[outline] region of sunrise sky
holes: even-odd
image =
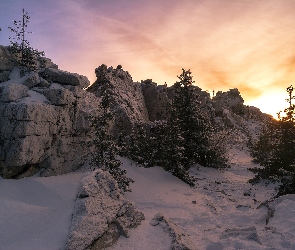
[[[33,47],[45,51],[46,55],[59,65],[60,69],[85,75],[94,83],[95,78],[94,69],[103,63],[115,67],[119,64],[129,71],[135,82],[149,78],[160,84],[173,84],[181,72],[181,68],[190,69],[197,86],[209,91],[226,91],[231,88],[239,88],[246,104],[258,107],[264,112],[274,115],[288,105],[284,100],[287,96],[285,89],[290,85],[295,83],[295,0],[155,0],[0,0],[0,45],[8,45],[10,32],[7,27],[13,25],[13,20],[20,20],[22,7],[28,11],[31,18],[28,29],[34,33],[26,35]]]

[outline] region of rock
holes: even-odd
[[[14,102],[28,95],[27,93],[29,89],[28,87],[20,84],[7,84],[9,85],[0,86],[0,102]]]
[[[37,102],[18,102],[0,103],[0,147],[1,151],[0,158],[0,172],[3,178],[17,178],[24,175],[26,170],[31,172],[33,164],[35,170],[41,170],[41,176],[57,175],[74,171],[83,164],[90,153],[88,142],[93,136],[89,121],[89,117],[98,113],[99,100],[92,94],[85,92],[85,98],[75,98],[73,93],[67,89],[63,89],[60,95],[56,95],[56,105],[47,103]],[[25,85],[18,84],[18,87],[27,88]],[[63,103],[67,104],[59,106]]]
[[[222,234],[220,238],[223,239],[227,239],[230,237],[237,237],[241,238],[245,240],[249,240],[257,242],[258,244],[262,244],[260,240],[255,226],[251,226],[253,227],[245,228],[238,228],[226,229]]]
[[[66,249],[70,250],[89,249],[101,249],[112,246],[122,234],[125,238],[129,236],[129,229],[136,227],[144,220],[144,215],[140,212],[136,211],[131,203],[125,200],[118,187],[117,183],[109,173],[101,170],[97,170],[85,174],[81,181],[77,194],[69,237],[68,238]]]
[[[153,80],[146,80],[141,82],[142,90],[146,107],[148,113],[149,121],[153,121],[164,120],[169,116],[171,109],[171,102],[168,97],[167,92],[168,88],[164,85],[157,86],[157,84],[153,82],[151,81]]]
[[[40,82],[38,86],[41,87],[43,87],[48,88],[50,85],[50,83],[46,80],[41,77],[38,78],[40,78]]]
[[[89,86],[90,84],[89,80],[85,76],[79,75],[75,73],[71,73],[53,68],[45,68],[43,72],[42,73],[42,77],[48,81],[50,81],[62,84],[63,85],[69,85],[80,86],[81,88],[85,88]]]
[[[23,84],[29,88],[31,88],[39,84],[40,82],[39,74],[35,72],[34,72],[30,74]]]
[[[14,62],[10,52],[9,53],[8,47],[0,45],[0,73],[7,72],[11,72],[14,67]],[[3,82],[9,80],[7,79],[5,80],[3,80]]]
[[[8,81],[9,80],[10,72],[11,71],[4,70],[0,70],[0,83],[3,82]]]
[[[47,99],[53,104],[58,106],[65,105],[73,105],[73,104],[75,100],[73,93],[66,89],[62,88],[58,89],[47,89],[42,92]]]
[[[151,225],[155,226],[159,224],[159,223],[163,223],[165,228],[169,233],[172,238],[172,244],[171,249],[174,250],[197,250],[197,247],[193,245],[189,237],[189,235],[185,234],[178,226],[168,219],[163,215],[163,214],[159,213],[155,215],[155,216],[151,222]]]
[[[148,115],[142,90],[140,83],[132,81],[132,78],[128,72],[120,68],[114,69],[111,67],[107,69],[107,66],[103,64],[104,65],[99,66],[95,71],[97,79],[95,83],[90,86],[87,90],[88,91],[95,94],[97,97],[101,97],[100,88],[100,83],[107,81],[112,87],[113,106],[111,107],[115,114],[114,121],[113,129],[112,129],[115,134],[118,134],[124,131],[128,133],[131,129],[134,124],[139,123],[144,123],[149,121]]]

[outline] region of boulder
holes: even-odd
[[[89,86],[91,84],[90,83],[87,77],[75,73],[71,73],[53,68],[45,68],[43,72],[42,73],[43,78],[47,80],[48,81],[59,83],[63,85],[69,85],[80,86],[81,88],[85,88]]]
[[[27,93],[29,89],[27,86],[19,84],[8,84],[6,85],[0,86],[0,102],[14,102],[28,95]]]
[[[112,246],[121,235],[128,238],[130,229],[138,226],[144,218],[143,213],[136,211],[134,207],[129,201],[125,200],[119,188],[117,183],[109,173],[101,170],[97,170],[85,174],[80,183],[77,194],[74,209],[71,226],[66,248],[68,250],[101,249]]]
[[[47,89],[43,91],[44,96],[54,105],[58,106],[65,105],[71,105],[74,103],[75,99],[73,93],[71,92],[67,89],[61,88],[56,89],[52,88],[54,89]]]
[[[39,84],[40,82],[40,78],[38,73],[34,72],[33,73],[32,72],[24,82],[23,84],[29,88],[31,88]]]

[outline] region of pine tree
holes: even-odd
[[[295,193],[295,125],[294,118],[295,114],[294,110],[295,106],[291,103],[294,98],[292,85],[286,89],[290,98],[286,99],[290,106],[278,114],[279,121],[272,120],[268,125],[268,127],[264,127],[256,142],[250,148],[254,162],[260,164],[263,168],[250,168],[249,170],[255,173],[255,177],[248,181],[255,184],[264,178],[273,182],[281,182],[279,189],[278,195],[281,195],[289,193]],[[282,117],[281,113],[285,114]]]
[[[228,160],[226,156],[226,150],[222,143],[218,143],[218,141],[212,141],[212,136],[218,131],[213,127],[213,122],[208,112],[202,109],[200,104],[198,101],[197,89],[193,86],[193,82],[190,70],[187,71],[182,68],[182,74],[178,77],[180,81],[177,82],[173,85],[175,93],[172,108],[170,123],[177,123],[177,126],[180,130],[180,134],[183,139],[184,156],[185,162],[183,163],[185,168],[188,169],[193,164],[198,163],[206,167],[224,168],[228,166]]]
[[[227,152],[223,144],[218,141],[218,137],[208,113],[202,110],[198,101],[197,88],[193,86],[192,76],[190,70],[186,71],[183,69],[178,81],[173,85],[174,97],[171,109],[171,117],[166,121],[159,121],[147,124],[140,124],[134,127],[128,141],[127,153],[126,155],[138,163],[145,167],[160,166],[191,186],[194,186],[194,178],[190,176],[188,171],[192,164],[198,163],[204,166],[210,167],[223,168],[228,166]]]
[[[195,185],[195,181],[193,177],[190,176],[188,171],[189,167],[188,164],[189,160],[186,155],[185,149],[185,142],[178,124],[177,120],[170,120],[166,127],[166,137],[162,141],[162,146],[163,150],[162,157],[160,161],[161,166],[167,171],[171,172],[172,174],[191,186]]]
[[[22,9],[22,20],[18,21],[14,20],[14,27],[8,27],[15,37],[9,37],[10,43],[10,49],[15,58],[17,66],[19,66],[21,70],[22,77],[26,72],[29,72],[37,70],[37,65],[36,58],[40,57],[45,55],[43,51],[39,51],[31,47],[30,44],[26,38],[26,34],[31,33],[26,31],[29,22],[30,16],[29,18],[28,12]]]
[[[126,170],[121,169],[120,166],[122,165],[121,161],[117,160],[116,157],[118,154],[118,148],[110,132],[110,124],[113,119],[113,115],[110,108],[112,101],[111,92],[112,86],[106,82],[102,82],[100,88],[102,99],[100,105],[101,115],[97,117],[93,117],[92,121],[92,125],[95,130],[95,138],[93,141],[94,151],[92,152],[93,156],[92,160],[92,164],[111,174],[118,183],[119,188],[125,192],[130,191],[129,183],[134,181],[126,176]]]

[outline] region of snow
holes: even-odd
[[[21,101],[21,103],[29,104],[30,103],[36,103],[34,102],[41,103],[50,103],[48,99],[42,94],[32,90],[28,90],[28,97],[23,98]]]
[[[6,179],[0,179],[0,186],[0,249],[11,250],[17,249],[22,250],[59,249],[63,249],[67,239],[71,222],[71,218],[74,204],[74,199],[79,181],[82,175],[81,173],[72,173],[70,174],[53,177],[31,177],[18,180]]]
[[[156,214],[161,213],[179,227],[184,233],[188,234],[196,249],[216,250],[247,249],[295,249],[295,194],[281,197],[270,204],[275,210],[274,216],[269,218],[270,223],[266,224],[268,208],[263,205],[257,208],[262,202],[271,198],[274,193],[274,185],[265,186],[263,183],[253,186],[246,181],[254,175],[246,169],[252,165],[250,156],[243,151],[235,149],[233,153],[231,169],[224,171],[196,166],[189,171],[198,179],[196,187],[192,188],[159,167],[147,168],[141,168],[128,159],[122,157],[123,168],[127,170],[127,175],[136,181],[131,186],[133,192],[124,194],[135,206],[137,210],[142,211],[146,218],[138,228],[131,229],[129,239],[121,236],[116,244],[108,250],[141,249],[141,250],[158,249],[170,250],[172,240],[162,223],[155,225],[152,220]],[[82,172],[53,177],[33,177],[17,180],[8,180],[0,179],[0,233],[1,249],[64,249],[69,230],[75,195],[79,180],[83,174]]]
[[[28,77],[27,73],[25,76],[21,77],[20,76],[20,69],[18,67],[14,67],[9,76],[9,79],[11,80],[4,82],[0,83],[2,86],[12,84],[22,84]]]
[[[252,165],[251,157],[242,151],[235,150],[231,169],[222,172],[218,170],[196,166],[190,170],[198,179],[197,186],[193,189],[162,169],[157,167],[148,169],[139,168],[128,159],[122,159],[128,176],[136,181],[131,185],[132,193],[126,194],[126,198],[134,202],[136,208],[144,213],[146,217],[145,223],[132,231],[129,239],[121,237],[118,242],[112,249],[169,249],[172,241],[163,236],[163,231],[159,233],[159,228],[151,226],[150,222],[155,215],[160,212],[170,219],[186,233],[190,235],[191,240],[198,249],[295,249],[294,231],[295,227],[295,218],[290,218],[289,214],[294,214],[293,208],[284,200],[274,217],[270,219],[270,223],[266,226],[267,208],[263,206],[259,209],[256,208],[264,201],[271,198],[274,193],[274,185],[267,186],[260,184],[253,186],[246,182],[254,175],[246,169]],[[273,225],[276,229],[275,233],[267,229]],[[145,234],[153,236],[151,242],[146,238]],[[284,219],[280,217],[280,210],[285,215]],[[155,241],[162,238],[160,242]],[[270,238],[275,239],[270,242]],[[282,235],[276,232],[284,233]],[[289,203],[294,201],[288,200]],[[289,221],[287,224],[284,220]]]

